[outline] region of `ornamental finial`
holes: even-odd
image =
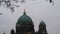
[[[22,14],[26,15],[25,9],[24,8],[24,13]]]

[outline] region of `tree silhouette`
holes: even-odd
[[[52,3],[52,5],[54,5],[54,1],[52,0],[45,0],[50,2],[48,3]]]
[[[4,6],[10,9],[12,14],[14,12],[14,8],[17,7],[18,9],[19,5],[17,5],[18,2],[23,3],[25,3],[26,0],[19,0],[21,1],[17,0],[0,0],[0,6]],[[50,4],[51,2],[52,4],[53,6],[54,4],[53,0],[48,0]],[[3,14],[1,13],[0,13],[1,16]],[[32,0],[34,1],[36,0]],[[12,3],[13,1],[14,3]],[[15,3],[15,5],[13,4]],[[5,4],[2,4],[3,3]]]

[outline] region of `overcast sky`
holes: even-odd
[[[14,29],[15,31],[15,26],[17,21],[19,17],[23,14],[25,8],[25,10],[28,16],[30,16],[34,23],[35,32],[36,31],[38,31],[38,26],[41,20],[43,20],[46,24],[47,28],[46,26],[48,34],[60,34],[60,3],[59,5],[60,1],[60,0],[53,0],[55,3],[53,7],[49,2],[46,2],[46,0],[35,0],[37,1],[30,0],[26,0],[26,3],[21,3],[23,4],[19,3],[17,4],[21,6],[19,8],[15,8],[15,12],[14,13],[10,13],[10,10],[8,8],[4,8],[2,5],[0,8],[0,13],[3,13],[3,15],[0,15],[0,34],[3,34],[4,31],[6,34],[10,34],[11,29]]]

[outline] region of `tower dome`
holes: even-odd
[[[44,21],[42,21],[41,20],[40,25],[46,25]]]
[[[25,9],[24,12],[22,16],[20,17],[19,18],[16,25],[16,30],[19,31],[33,31],[34,29],[34,27],[32,19],[27,15],[26,14]]]
[[[47,34],[46,25],[44,21],[41,21],[39,25],[39,27],[38,34]]]

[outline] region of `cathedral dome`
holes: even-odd
[[[34,30],[34,27],[32,19],[27,15],[26,14],[25,10],[23,14],[18,20],[16,26],[16,30],[25,31],[29,31]]]
[[[20,24],[33,24],[32,20],[27,14],[26,16],[26,12],[24,12],[22,16],[18,19],[17,23]]]

